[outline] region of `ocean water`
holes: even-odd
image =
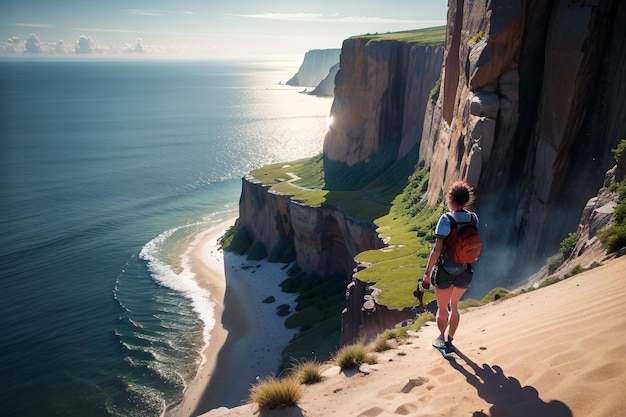
[[[280,85],[295,73],[300,62],[136,61],[76,60],[0,60],[0,325],[0,416],[160,416],[167,405],[177,402],[194,375],[213,320],[211,295],[199,289],[180,255],[196,234],[236,215],[242,175],[258,166],[320,154],[331,100],[299,94],[299,89]]]

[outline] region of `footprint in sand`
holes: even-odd
[[[358,417],[375,417],[379,415],[385,411],[382,408],[378,407],[374,407],[365,411],[357,416]]]
[[[437,376],[441,375],[445,373],[445,369],[442,367],[438,367],[429,371],[428,374],[432,376]]]
[[[417,404],[407,403],[398,407],[394,412],[394,414],[403,415],[408,415],[413,412],[415,412],[418,408]]]

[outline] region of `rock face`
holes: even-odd
[[[614,211],[619,202],[619,196],[617,192],[610,191],[610,186],[615,183],[618,183],[624,180],[626,172],[626,153],[624,153],[614,166],[606,173],[603,185],[596,196],[590,198],[585,206],[581,216],[577,232],[578,236],[577,241],[570,257],[569,262],[565,262],[565,266],[570,268],[577,265],[581,265],[586,268],[600,257],[595,254],[602,254],[606,252],[599,241],[597,235],[599,231],[612,224]]]
[[[303,62],[298,71],[293,77],[286,82],[287,85],[296,86],[303,86],[316,87],[329,73],[330,68],[339,62],[339,56],[342,49],[324,49],[322,50],[311,50],[306,53]]]
[[[447,40],[438,101],[430,108],[420,150],[420,157],[431,170],[427,199],[434,204],[442,190],[457,179],[467,180],[477,191],[477,207],[487,240],[483,262],[477,266],[477,274],[503,275],[513,268],[534,267],[558,250],[558,244],[569,232],[574,231],[586,202],[602,185],[604,173],[612,164],[610,150],[626,133],[626,44],[626,3],[617,1],[503,1],[493,2],[449,0]],[[501,270],[493,269],[503,258],[508,260]]]
[[[292,244],[296,251],[296,261],[299,267],[306,272],[316,272],[329,279],[335,278],[344,279],[351,276],[355,264],[354,257],[364,250],[383,247],[383,242],[377,237],[374,224],[353,218],[333,206],[311,207],[292,201],[290,196],[268,191],[268,187],[247,174],[243,179],[239,209],[240,215],[236,223],[237,228],[246,227],[252,234],[255,242],[263,244],[268,254],[278,245]]]
[[[558,250],[559,242],[570,232],[575,231],[585,206],[590,230],[606,221],[609,200],[601,196],[587,204],[604,182],[604,174],[613,164],[610,149],[626,135],[626,4],[618,0],[503,0],[495,2],[472,0],[449,0],[448,19],[445,47],[415,45],[391,40],[375,41],[354,37],[344,42],[335,83],[335,97],[331,111],[333,121],[324,143],[324,158],[350,166],[367,161],[392,143],[399,159],[417,145],[420,159],[431,171],[426,198],[432,204],[453,181],[463,178],[475,187],[484,245],[483,255],[475,267],[476,287],[516,284],[504,278],[513,271],[523,279],[524,268],[533,269]],[[295,244],[299,267],[351,283],[343,319],[342,344],[352,340],[362,332],[410,316],[410,312],[391,312],[380,305],[372,319],[363,307],[369,298],[368,284],[352,280],[356,253],[383,246],[372,224],[351,218],[334,207],[305,207],[291,201],[287,196],[273,194],[249,176],[243,182],[238,227],[245,227],[270,251],[286,238]],[[429,94],[439,78],[439,94]]]
[[[346,39],[343,44],[339,70],[335,78],[335,96],[330,113],[333,120],[325,139],[323,153],[330,160],[345,163],[350,166],[367,160],[391,142],[396,142],[399,148],[397,157],[401,158],[420,142],[423,128],[424,117],[429,95],[439,76],[444,50],[443,43],[439,45],[425,45],[403,41],[370,39],[362,37]]]
[[[311,95],[332,97],[334,94],[334,81],[337,73],[339,69],[339,63],[337,63],[330,68],[327,76],[320,82],[314,90],[309,93]]]

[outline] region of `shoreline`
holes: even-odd
[[[211,329],[209,343],[202,353],[202,361],[193,380],[185,390],[182,402],[164,412],[166,417],[196,416],[218,407],[232,407],[244,404],[249,394],[250,386],[255,383],[257,378],[276,373],[280,363],[282,350],[297,331],[286,329],[283,325],[284,319],[276,315],[276,307],[281,304],[288,304],[294,308],[296,295],[283,293],[278,285],[287,277],[286,264],[273,264],[266,261],[248,261],[245,257],[222,251],[218,245],[218,240],[237,218],[233,218],[199,233],[189,253],[189,260],[198,285],[210,292],[214,307],[215,326]],[[274,296],[276,301],[269,304],[262,303],[268,296]]]

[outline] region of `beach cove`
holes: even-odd
[[[293,336],[297,333],[297,329],[284,328],[284,318],[276,314],[277,305],[288,304],[295,309],[297,294],[283,293],[278,285],[287,277],[287,264],[271,263],[264,261],[249,261],[244,257],[220,249],[219,240],[230,226],[234,225],[235,219],[231,219],[198,234],[187,253],[199,286],[208,291],[215,304],[214,311],[215,325],[212,329],[208,346],[202,353],[202,361],[195,378],[185,391],[182,403],[167,411],[166,416],[179,417],[196,415],[218,407],[233,407],[244,404],[247,400],[250,388],[257,380],[276,373],[281,361],[281,352]],[[276,301],[269,303],[262,302],[272,295]]]

